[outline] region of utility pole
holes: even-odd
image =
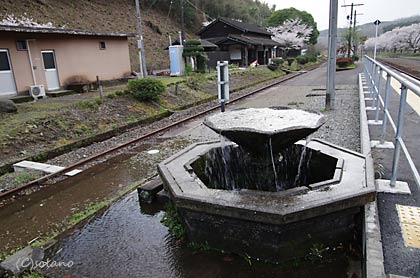
[[[354,13],[353,30],[353,44],[354,52],[352,53],[356,54],[358,45],[357,44],[355,39],[357,38],[355,38],[356,32],[356,22],[357,24],[356,16],[359,15],[364,15],[362,14],[358,14],[355,9]]]
[[[180,0],[180,9],[181,15],[180,13],[181,29],[181,37],[182,41],[181,40],[180,45],[181,45],[185,44],[183,42],[184,41],[186,37],[185,36],[184,17],[184,0]]]
[[[343,5],[340,7],[346,7],[350,6],[351,7],[351,11],[349,16],[346,18],[350,20],[349,29],[348,49],[348,51],[347,56],[350,57],[351,48],[352,34],[352,28],[353,12],[353,8],[356,6],[361,6],[365,4],[357,4],[351,3],[351,5]]]
[[[379,23],[380,25],[381,21],[377,20],[374,22],[375,26],[375,38],[374,53],[373,59],[376,60],[377,43],[378,31]]]
[[[336,61],[336,51],[337,29],[337,22],[338,4],[338,0],[330,0],[329,22],[328,39],[328,54],[327,77],[327,85],[325,109],[328,110],[334,110],[335,92],[335,83]]]
[[[141,16],[140,11],[140,7],[139,0],[135,0],[136,6],[136,11],[137,19],[138,39],[137,43],[139,52],[139,58],[140,76],[137,76],[142,78],[147,77],[147,70],[145,57],[144,52],[144,48],[142,32]]]

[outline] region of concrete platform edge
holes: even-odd
[[[364,277],[373,278],[385,277],[383,252],[380,228],[377,205],[376,201],[372,202],[372,203],[365,205],[365,240],[364,244],[365,262],[365,268]],[[358,81],[359,86],[360,108],[360,127],[361,149],[366,158],[367,183],[375,184],[374,173],[373,159],[371,155],[371,147],[369,131],[365,103],[362,79],[362,74],[359,74]]]

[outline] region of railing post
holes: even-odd
[[[391,187],[395,187],[397,179],[398,165],[400,156],[401,148],[400,140],[401,140],[403,134],[404,122],[404,112],[406,103],[407,95],[407,90],[406,86],[403,83],[401,86],[401,93],[399,107],[398,117],[397,130],[395,138],[395,147],[393,159],[392,172],[391,182],[390,183]]]
[[[371,63],[370,72],[370,96],[373,100],[373,96],[374,80],[373,82],[374,78],[374,63]]]
[[[366,61],[365,70],[367,81],[367,83],[369,94],[371,93],[371,81],[370,70],[371,64],[369,59],[365,58]]]
[[[380,143],[383,144],[385,140],[386,131],[387,123],[387,115],[386,113],[388,109],[388,99],[390,88],[391,75],[388,72],[387,74],[385,90],[384,104],[383,113],[383,118],[382,131],[380,139]]]
[[[377,90],[376,107],[375,105],[376,109],[375,122],[378,122],[379,118],[380,102],[379,98],[380,98],[381,81],[382,77],[383,70],[381,67],[379,71],[378,82]]]

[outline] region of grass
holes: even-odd
[[[165,86],[168,86],[173,85],[178,83],[183,82],[185,81],[185,77],[181,76],[177,76],[173,77],[163,76],[165,77],[158,77],[159,80],[162,81]]]
[[[78,223],[83,220],[92,215],[109,204],[109,202],[107,201],[101,201],[101,202],[89,205],[87,208],[82,211],[75,213],[71,216],[71,219],[69,223],[72,226]]]
[[[46,277],[42,274],[36,272],[30,271],[28,272],[26,272],[20,277],[25,278],[44,278]]]
[[[180,218],[175,206],[173,205],[167,205],[165,211],[165,213],[162,219],[161,218],[161,223],[167,227],[168,227],[169,230],[178,240],[186,235],[186,231],[183,225],[182,226],[181,218]]]
[[[29,181],[36,179],[38,176],[39,178],[39,173],[38,175],[32,172],[24,171],[18,173],[14,180],[16,184],[23,184]]]

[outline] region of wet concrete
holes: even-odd
[[[357,260],[350,258],[339,249],[328,252],[320,251],[320,258],[316,259],[316,255],[311,259],[299,262],[291,262],[287,265],[281,266],[253,261],[249,263],[243,258],[228,254],[198,251],[187,247],[185,242],[177,241],[160,222],[162,215],[161,208],[154,206],[139,206],[137,192],[132,192],[122,200],[112,205],[106,213],[93,221],[80,230],[75,230],[73,234],[63,239],[51,251],[51,259],[58,261],[74,261],[74,266],[70,269],[51,269],[45,273],[51,277],[197,277],[320,277],[329,278],[350,277],[357,269],[360,264]]]

